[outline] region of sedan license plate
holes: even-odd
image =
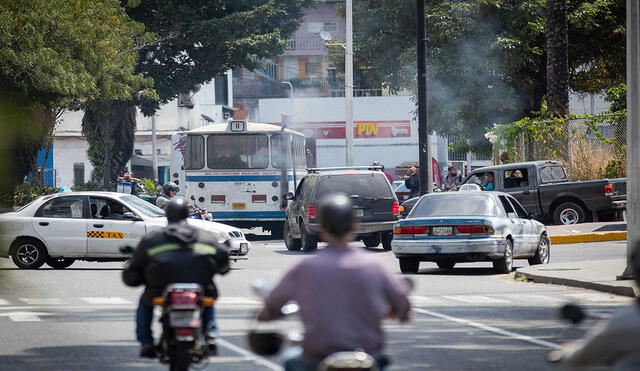
[[[357,217],[362,217],[364,214],[363,209],[355,209],[354,211],[354,215]]]
[[[453,234],[453,230],[452,227],[432,227],[431,231],[431,235],[436,236],[446,236],[451,235]]]
[[[246,204],[244,203],[232,203],[232,209],[244,209],[246,208]]]

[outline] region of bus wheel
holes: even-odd
[[[299,251],[301,248],[301,240],[297,238],[293,238],[290,228],[289,223],[285,221],[283,228],[283,232],[285,245],[288,251]],[[274,230],[273,232],[272,230],[272,236],[273,234]]]

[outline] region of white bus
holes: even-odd
[[[297,184],[306,173],[307,163],[307,153],[305,147],[305,139],[303,134],[289,129],[284,129],[276,125],[232,120],[227,123],[213,124],[189,131],[185,134],[183,143],[185,184],[184,189],[185,197],[213,214],[214,220],[241,228],[261,227],[279,238],[282,234],[285,215],[284,209],[287,203],[282,197],[286,192],[294,191]]]

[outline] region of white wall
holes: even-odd
[[[67,137],[61,136],[54,139],[53,148],[53,165],[55,169],[55,184],[57,187],[66,186],[70,187],[74,185],[73,171],[74,167],[74,163],[84,163],[84,174],[85,182],[90,180],[93,167],[89,161],[86,153],[87,147],[87,143],[84,137]]]
[[[576,114],[580,115],[585,114],[597,114],[602,113],[608,109],[610,105],[608,102],[604,101],[604,95],[600,94],[590,95],[584,95],[572,93],[569,97],[570,112]]]
[[[414,118],[415,105],[410,96],[384,96],[382,97],[354,97],[353,106],[353,115],[354,121],[409,121],[411,135],[407,137],[390,138],[354,138],[354,163],[358,165],[370,164],[374,161],[379,161],[389,168],[394,167],[405,161],[418,161],[418,128]],[[292,128],[302,131],[306,128],[316,125],[323,125],[344,127],[345,113],[345,99],[340,97],[301,98],[294,98],[293,105],[294,111]],[[317,156],[318,166],[343,166],[345,162],[345,139],[317,139]],[[259,121],[270,123],[280,123],[282,112],[290,112],[291,101],[287,98],[259,99]],[[447,163],[446,139],[431,135],[432,149],[432,156],[442,163]]]

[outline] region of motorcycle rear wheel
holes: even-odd
[[[177,342],[174,346],[174,350],[171,355],[170,362],[170,371],[188,371],[191,362],[191,358],[189,352],[191,348],[191,343]]]

